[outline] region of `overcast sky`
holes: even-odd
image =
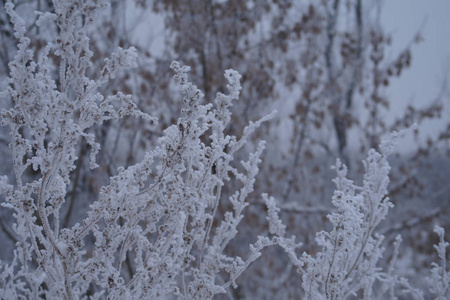
[[[404,105],[409,103],[420,105],[433,100],[443,85],[445,75],[450,73],[450,0],[386,0],[382,9],[382,23],[384,27],[393,37],[393,47],[392,52],[398,53],[412,40],[416,32],[421,29],[423,42],[412,47],[412,67],[403,74],[399,79],[392,82],[392,88],[388,91],[393,100],[399,104],[399,110]],[[445,118],[450,120],[450,111],[447,106]],[[450,106],[449,97],[444,100]]]

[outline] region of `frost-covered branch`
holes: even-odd
[[[229,284],[236,287],[236,279],[260,254],[261,250],[273,242],[260,236],[246,260],[225,255],[224,250],[237,233],[237,227],[242,219],[247,197],[252,192],[264,145],[263,141],[247,161],[241,161],[241,168],[231,167],[234,156],[255,129],[270,116],[248,125],[240,139],[223,134],[231,119],[229,109],[241,90],[240,75],[231,69],[225,72],[229,94],[218,93],[214,104],[201,104],[203,93],[186,78],[189,68],[176,62],[171,64],[185,104],[178,122],[165,130],[156,147],[140,162],[127,168],[120,167],[116,176],[111,177],[110,184],[101,189],[98,200],[90,206],[85,219],[71,228],[61,228],[60,214],[65,202],[68,186],[78,158],[75,153],[82,137],[91,148],[91,168],[98,167],[94,158],[101,148],[90,129],[108,120],[133,115],[151,121],[156,120],[137,109],[130,96],[120,92],[105,97],[97,90],[112,78],[119,69],[133,66],[137,50],[120,48],[104,61],[104,66],[95,78],[88,77],[93,52],[89,50],[88,27],[106,5],[103,1],[54,1],[55,13],[40,13],[37,26],[47,21],[55,22],[60,29],[56,44],[49,43],[40,58],[36,61],[23,21],[15,11],[12,2],[7,2],[6,9],[15,27],[19,50],[10,65],[9,92],[15,107],[2,111],[2,124],[10,126],[15,181],[1,176],[0,191],[6,198],[4,206],[14,211],[15,223],[12,228],[17,236],[15,258],[10,265],[1,266],[0,289],[2,296],[9,298],[79,299],[84,297],[120,299],[156,298],[166,295],[174,295],[186,299],[209,299],[217,293],[224,293]],[[222,197],[222,187],[233,178],[242,185],[230,198],[233,211],[226,212],[219,226],[213,226]],[[59,58],[59,72],[53,73],[49,59],[51,55]],[[33,179],[25,174],[31,168],[37,174]],[[129,265],[127,272],[123,269],[126,260]],[[229,273],[228,282],[221,277]]]
[[[434,246],[437,252],[440,264],[432,263],[431,276],[429,280],[431,287],[430,291],[436,296],[435,300],[441,300],[448,299],[450,292],[450,270],[448,270],[447,263],[446,249],[450,244],[444,240],[445,231],[442,227],[436,226],[434,231],[439,237],[439,244]]]
[[[364,299],[371,299],[375,297],[380,297],[389,290],[391,297],[395,297],[394,286],[400,286],[407,292],[411,293],[415,298],[422,299],[421,293],[410,286],[406,280],[393,273],[393,267],[396,261],[400,239],[396,242],[394,257],[387,271],[382,271],[378,265],[384,249],[381,245],[384,237],[376,232],[376,228],[386,216],[389,209],[393,206],[387,195],[388,176],[390,168],[387,159],[389,155],[393,150],[397,137],[405,133],[394,133],[380,145],[380,152],[370,149],[367,159],[363,161],[365,172],[362,186],[355,185],[352,180],[347,178],[347,168],[338,159],[336,165],[337,176],[334,180],[336,187],[332,202],[337,210],[327,216],[334,228],[330,231],[322,231],[317,233],[316,240],[321,249],[315,256],[305,253],[299,258],[291,251],[291,259],[298,267],[302,274],[302,286],[307,299],[345,299],[362,294]],[[270,232],[280,235],[280,240],[283,241],[284,228],[277,216],[273,201],[266,200],[269,210],[269,216]],[[289,248],[279,243],[285,250]]]

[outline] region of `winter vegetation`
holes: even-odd
[[[384,118],[392,105],[387,92],[390,83],[411,65],[413,44],[420,41],[420,34],[392,61],[384,55],[391,42],[374,11],[379,2],[353,0],[308,1],[207,1],[150,1],[62,0],[14,1],[1,1],[0,20],[1,153],[0,200],[0,299],[448,299],[450,295],[448,184],[450,147],[450,126],[445,116],[446,87],[425,107],[410,106],[393,122]],[[163,38],[155,49],[141,37],[154,38],[141,26],[149,19],[160,20]],[[429,137],[421,132],[422,123],[432,120],[439,126]],[[407,139],[414,140],[410,149],[400,149]]]

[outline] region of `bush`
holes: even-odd
[[[3,298],[46,299],[127,299],[177,297],[184,299],[211,299],[215,294],[227,293],[231,295],[230,287],[237,288],[237,278],[260,256],[263,249],[277,245],[285,250],[293,265],[298,269],[305,297],[309,299],[335,299],[396,297],[398,288],[421,300],[423,294],[394,272],[401,239],[396,240],[393,257],[384,271],[380,266],[383,236],[375,231],[392,206],[387,193],[389,166],[387,159],[399,134],[394,134],[380,145],[380,152],[372,149],[364,162],[365,172],[363,183],[360,187],[347,178],[347,168],[338,161],[336,165],[338,176],[334,181],[337,187],[332,202],[336,210],[328,216],[333,229],[317,233],[319,252],[299,255],[297,237],[286,238],[286,227],[280,219],[275,199],[265,194],[261,195],[267,206],[268,235],[255,236],[246,259],[229,253],[230,242],[235,238],[257,176],[265,143],[260,141],[255,152],[239,165],[235,161],[238,153],[258,127],[274,115],[269,115],[245,127],[240,137],[226,133],[231,120],[230,109],[241,90],[240,75],[232,70],[225,71],[228,94],[218,93],[213,103],[203,104],[203,93],[186,77],[190,68],[173,61],[171,67],[183,98],[182,116],[164,131],[154,147],[141,161],[126,168],[120,167],[91,203],[83,220],[70,227],[63,219],[69,187],[77,168],[77,153],[84,138],[90,149],[90,168],[98,168],[96,158],[101,146],[96,140],[95,127],[133,115],[153,124],[157,120],[141,110],[132,100],[132,96],[119,92],[104,97],[100,89],[109,83],[121,69],[135,66],[136,48],[119,48],[106,59],[99,73],[91,76],[93,52],[89,47],[88,29],[107,5],[105,1],[54,1],[55,13],[40,14],[36,22],[38,27],[47,22],[54,22],[59,27],[58,36],[38,55],[27,34],[25,23],[14,10],[14,5],[9,1],[5,7],[13,25],[18,51],[9,65],[8,92],[13,104],[9,109],[2,110],[2,124],[9,126],[11,138],[10,146],[14,173],[0,178],[0,190],[5,199],[2,205],[13,212],[14,223],[12,227],[15,240],[14,259],[0,266],[0,293]],[[441,264],[433,264],[430,277],[431,291],[439,300],[448,296],[450,275],[446,265],[446,246],[443,228],[435,227],[441,241],[436,247]]]

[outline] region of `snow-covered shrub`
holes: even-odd
[[[395,138],[383,142],[379,152],[371,149],[364,163],[366,173],[361,187],[347,179],[347,168],[337,161],[336,190],[332,202],[337,210],[329,215],[333,230],[319,232],[317,236],[320,252],[298,255],[297,237],[284,237],[289,230],[281,221],[275,199],[265,194],[261,195],[268,208],[268,231],[271,237],[258,237],[245,258],[229,255],[227,249],[237,233],[249,195],[253,190],[264,143],[260,142],[255,151],[239,166],[234,160],[250,136],[270,115],[246,126],[241,137],[226,134],[231,121],[230,108],[241,91],[240,75],[234,70],[224,71],[229,94],[218,93],[213,104],[204,104],[202,92],[187,79],[189,68],[173,61],[171,67],[183,98],[182,117],[166,129],[156,145],[140,162],[126,168],[120,167],[91,203],[84,218],[70,228],[63,219],[69,187],[73,179],[80,143],[84,139],[91,149],[91,168],[98,168],[95,159],[100,147],[93,129],[106,121],[122,119],[127,116],[141,117],[147,122],[158,121],[138,109],[130,96],[119,92],[106,96],[101,93],[120,69],[135,66],[136,52],[134,48],[118,49],[104,60],[103,68],[96,74],[91,62],[94,54],[89,47],[88,29],[107,5],[107,1],[95,0],[72,1],[54,0],[54,13],[37,13],[36,27],[51,23],[58,27],[58,36],[40,52],[36,52],[27,33],[25,23],[14,10],[14,6],[10,0],[5,7],[14,27],[18,50],[10,65],[7,94],[14,105],[2,111],[2,124],[9,126],[14,174],[0,177],[0,192],[5,200],[2,204],[14,217],[13,232],[16,242],[12,261],[0,263],[0,294],[3,299],[152,299],[161,298],[208,299],[237,287],[236,280],[261,253],[262,248],[276,244],[286,251],[292,264],[284,275],[294,266],[302,273],[297,282],[303,287],[305,297],[311,299],[332,299],[397,297],[398,287],[413,297],[423,299],[422,295],[394,272],[401,240],[399,236],[395,242],[393,259],[385,270],[380,267],[383,237],[375,231],[392,205],[387,195],[389,166],[387,158],[392,151]],[[439,299],[445,299],[449,292],[449,274],[446,263],[446,244],[443,229],[436,227],[441,242],[436,246],[441,264],[433,264],[430,277],[431,291]],[[229,206],[220,206],[225,200]]]
[[[397,236],[394,246],[393,256],[386,270],[382,269],[379,263],[384,251],[382,244],[384,236],[376,232],[377,227],[386,216],[389,210],[393,205],[387,195],[390,168],[387,158],[392,153],[397,137],[405,132],[391,134],[390,138],[381,143],[379,153],[373,149],[369,151],[367,159],[363,161],[365,172],[362,186],[355,185],[352,180],[347,178],[347,168],[338,160],[336,164],[337,177],[334,181],[336,188],[332,202],[337,210],[327,216],[333,227],[331,231],[322,231],[316,234],[316,240],[321,250],[314,255],[305,253],[300,257],[293,255],[292,247],[277,243],[290,252],[290,258],[301,274],[301,283],[306,299],[382,299],[387,296],[394,300],[399,292],[408,293],[411,299],[423,299],[423,293],[410,285],[406,279],[398,276],[395,271],[395,267],[402,237]],[[449,286],[449,274],[446,268],[445,248],[449,245],[444,240],[444,230],[438,227],[435,231],[439,234],[440,240],[439,246],[435,246],[441,261],[441,265],[434,264],[430,281],[432,285],[431,292],[436,294],[438,299],[444,299]],[[269,210],[270,231],[279,235],[280,241],[284,240],[284,226],[275,214],[276,208],[272,202],[265,199]]]
[[[12,299],[22,298],[71,299],[88,298],[135,299],[152,299],[167,295],[188,299],[208,299],[218,293],[223,293],[259,254],[260,250],[273,242],[266,238],[259,238],[255,245],[251,245],[248,259],[225,256],[224,249],[237,232],[248,194],[252,191],[264,145],[263,141],[241,168],[231,167],[233,156],[243,145],[250,134],[269,116],[247,126],[240,139],[223,133],[231,119],[229,109],[241,89],[239,74],[231,69],[225,72],[229,94],[218,93],[214,104],[201,104],[203,93],[187,80],[187,68],[174,61],[171,65],[180,88],[185,106],[177,123],[166,129],[156,148],[147,154],[141,162],[127,168],[121,167],[108,185],[102,188],[97,200],[90,206],[85,219],[70,228],[61,228],[61,215],[76,160],[76,148],[83,137],[91,147],[91,168],[96,168],[95,157],[100,147],[90,129],[93,125],[130,115],[142,117],[151,122],[157,121],[137,109],[130,96],[119,93],[105,97],[97,90],[106,84],[119,68],[134,66],[135,49],[119,49],[106,59],[102,71],[93,79],[87,76],[93,54],[89,49],[88,27],[107,4],[103,1],[55,1],[55,13],[41,14],[36,26],[53,19],[60,29],[56,44],[48,43],[45,53],[36,60],[22,19],[17,14],[11,1],[5,5],[14,27],[19,49],[10,65],[9,92],[15,106],[2,112],[2,122],[11,128],[11,148],[15,173],[13,178],[1,177],[0,190],[7,200],[2,204],[14,212],[15,223],[13,229],[18,238],[13,261],[0,267],[0,295]],[[230,197],[233,211],[226,212],[218,226],[213,225],[222,196],[222,186],[233,179],[241,183],[241,188]],[[58,70],[52,70],[48,60],[56,58],[60,61]],[[25,176],[31,168],[34,176]]]

